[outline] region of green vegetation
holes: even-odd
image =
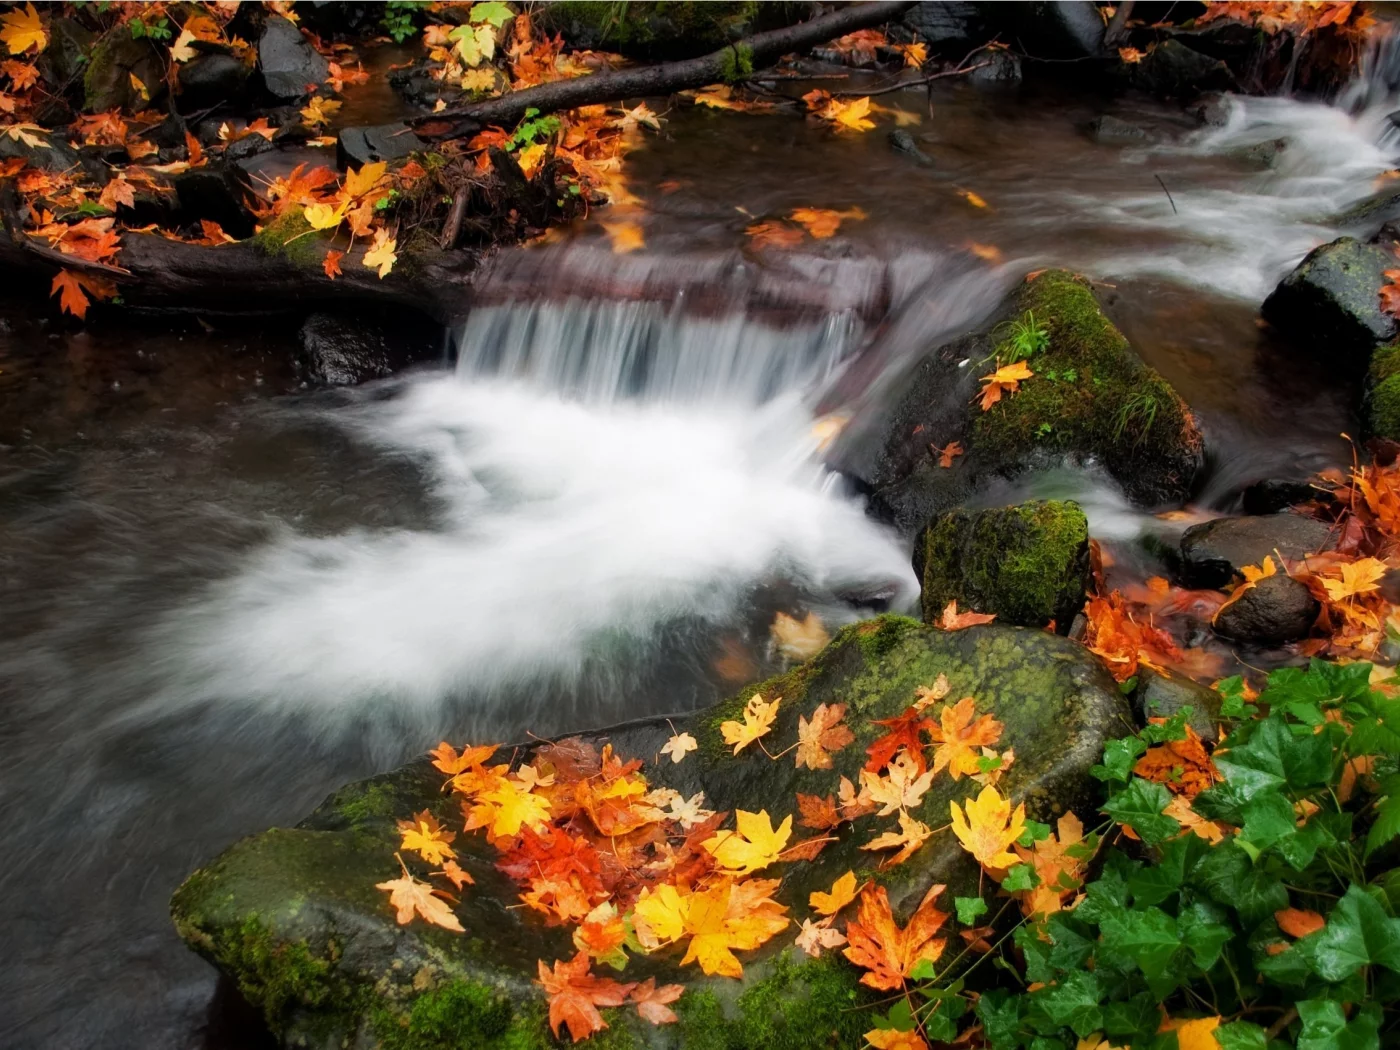
[[[725,53],[724,62],[721,72],[721,77],[726,83],[733,84],[741,82],[753,74],[752,50],[747,44],[732,45]]]
[[[482,985],[462,980],[455,981],[416,997],[406,1015],[400,1016],[383,1007],[376,1008],[371,1017],[372,1026],[383,1050],[486,1050],[497,1045],[512,1023],[513,1011],[509,999],[502,993]]]
[[[1010,334],[997,346],[997,354],[1009,360],[1025,358],[1030,358],[1049,347],[1050,343],[1050,333],[1044,326],[1037,322],[1033,310],[1028,310],[1023,316],[1006,323]]]
[[[1374,436],[1400,441],[1400,344],[1393,344],[1376,350],[1371,359],[1369,378],[1369,388],[1366,399],[1366,414],[1369,433]]]
[[[396,43],[400,43],[417,33],[415,14],[430,4],[421,0],[389,0],[384,6],[384,12],[381,18],[381,25]]]

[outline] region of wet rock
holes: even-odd
[[[932,349],[907,376],[902,396],[861,445],[874,451],[833,463],[869,488],[872,512],[912,532],[940,513],[963,503],[976,485],[992,476],[1007,476],[1093,458],[1137,502],[1150,505],[1184,500],[1203,459],[1202,437],[1193,416],[1171,386],[1137,357],[1126,339],[1101,311],[1089,282],[1064,271],[1049,269],[1017,288],[982,330]],[[1027,355],[1016,343],[1016,327],[1032,319],[1048,338],[1048,346],[1030,356],[1034,376],[984,413],[977,402],[977,391],[993,357],[1009,364]],[[936,452],[956,440],[965,452],[941,468]]]
[[[296,99],[311,93],[324,82],[329,70],[327,61],[315,51],[296,26],[283,17],[275,16],[267,18],[258,42],[258,60],[266,88],[271,94],[283,99]]]
[[[1200,97],[1189,111],[1202,126],[1223,127],[1228,123],[1233,104],[1227,95],[1217,92],[1210,92]]]
[[[376,3],[352,2],[345,0],[300,0],[296,9],[300,15],[304,25],[321,36],[341,35],[356,35],[377,27],[384,14],[384,5]]]
[[[242,95],[250,74],[248,66],[231,55],[218,53],[200,55],[179,67],[178,77],[180,86],[179,105],[183,112],[203,110],[236,100]]]
[[[48,21],[49,44],[36,60],[42,79],[53,91],[70,96],[76,101],[81,100],[81,84],[87,58],[97,35],[74,19],[61,16]]]
[[[1233,156],[1242,163],[1256,170],[1269,170],[1275,168],[1288,147],[1288,141],[1282,138],[1265,141],[1248,146],[1233,152]]]
[[[1242,495],[1243,512],[1249,515],[1272,515],[1317,498],[1321,494],[1307,482],[1281,479],[1264,479],[1247,486]]]
[[[931,166],[933,162],[918,146],[912,135],[904,129],[893,129],[888,136],[888,142],[894,151],[910,158],[925,166]]]
[[[1018,83],[1022,80],[1023,74],[1021,60],[1017,55],[1005,50],[983,51],[976,57],[975,67],[966,75],[965,80],[974,85],[984,87],[1006,86]]]
[[[936,624],[948,602],[956,600],[961,610],[996,614],[1000,622],[1029,627],[1043,627],[1053,620],[1065,630],[1082,607],[1091,583],[1087,520],[1078,504],[1066,501],[1031,501],[1014,506],[976,511],[954,510],[931,522],[915,540],[914,569],[921,582],[923,619]]]
[[[320,385],[352,385],[390,375],[394,370],[394,357],[381,331],[373,324],[340,315],[317,313],[307,317],[299,333],[301,345],[296,368],[303,380]]]
[[[641,61],[669,61],[705,55],[754,32],[775,29],[801,17],[777,4],[664,2],[624,6],[567,0],[538,6],[532,13],[537,25],[550,35],[560,33],[572,48],[616,52]]]
[[[362,127],[351,127],[340,130],[338,142],[338,159],[342,167],[348,164],[358,167],[367,163],[399,159],[427,148],[425,143],[402,122],[376,126]]]
[[[1382,311],[1377,291],[1386,281],[1382,271],[1394,268],[1395,258],[1383,248],[1345,237],[1313,249],[1270,295],[1262,305],[1262,317],[1298,344],[1325,347],[1330,359],[1334,355],[1352,363],[1358,370],[1365,364],[1373,348],[1397,335],[1396,320]]]
[[[1160,96],[1179,98],[1191,98],[1204,91],[1234,90],[1237,86],[1234,75],[1223,61],[1202,53],[1175,39],[1169,39],[1159,44],[1146,55],[1141,62],[1131,67],[1131,79],[1135,87]]]
[[[390,71],[388,75],[389,83],[405,102],[425,108],[432,108],[440,99],[450,103],[460,97],[460,91],[432,77],[429,62],[420,59],[407,68]]]
[[[129,112],[151,108],[159,109],[165,95],[163,50],[149,38],[134,39],[128,32],[112,32],[103,37],[92,50],[84,74],[84,109],[93,113],[122,108]],[[145,85],[149,99],[144,99],[132,78]]]
[[[1068,2],[1041,2],[986,5],[988,18],[992,20],[994,27],[1021,41],[1022,49],[1036,58],[1081,58],[1097,55],[1102,49],[1105,26],[1096,4],[1079,0],[1068,0]]]
[[[1281,573],[1260,580],[1237,599],[1221,609],[1213,624],[1216,633],[1226,638],[1266,645],[1277,645],[1306,637],[1316,620],[1321,607],[1305,584]]]
[[[225,233],[238,239],[249,237],[254,233],[254,218],[244,203],[246,191],[228,167],[211,163],[204,167],[192,169],[174,176],[172,183],[175,191],[180,221],[185,223],[208,220],[218,223]]]
[[[1367,435],[1400,442],[1400,344],[1391,344],[1378,349],[1372,357],[1368,372],[1367,387],[1364,401]]]
[[[422,761],[337,791],[300,825],[247,837],[187,879],[171,900],[175,926],[187,944],[232,978],[286,1046],[368,1046],[431,1018],[485,1046],[550,1046],[536,964],[574,955],[569,927],[547,925],[538,913],[519,905],[517,888],[495,867],[496,853],[479,834],[457,834],[458,862],[477,880],[456,908],[465,936],[416,922],[400,927],[377,883],[399,875],[397,820],[424,808],[460,828],[460,808],[442,789],[443,776]],[[785,744],[796,737],[797,719],[825,700],[846,703],[856,742],[833,755],[834,770],[813,771],[770,760],[754,747],[735,757],[722,742],[718,723],[735,715],[757,687],[693,715],[633,722],[582,738],[595,749],[610,740],[620,758],[641,758],[654,785],[704,794],[707,806],[791,814],[795,792],[828,794],[841,776],[855,777],[869,743],[883,731],[870,720],[892,717],[908,706],[916,687],[946,674],[954,696],[969,695],[1006,725],[1000,746],[1015,747],[1016,759],[999,786],[1043,822],[1073,806],[1086,816],[1099,804],[1101,785],[1088,774],[1106,742],[1130,724],[1129,706],[1100,664],[1080,646],[1042,632],[994,625],[944,633],[895,616],[852,624],[812,661],[760,687],[784,698],[770,738]],[[859,1007],[879,997],[856,984],[858,971],[839,960],[809,961],[792,946],[795,925],[755,951],[743,952],[744,978],[705,977],[694,964],[681,968],[675,948],[632,960],[626,978],[682,983],[678,1025],[656,1028],[639,1020],[634,1009],[607,1011],[609,1046],[856,1046],[870,1019]],[[978,869],[951,834],[942,834],[880,877],[902,924],[933,883],[947,883],[946,898],[978,892]],[[808,895],[850,869],[865,870],[872,858],[857,848],[889,820],[866,816],[811,861],[774,866],[784,881],[777,893],[796,924],[809,916]],[[942,776],[912,815],[926,823],[946,820],[950,799],[966,795],[965,785]],[[652,765],[658,749],[673,731],[690,731],[701,745],[683,764]],[[546,746],[532,742],[507,755],[529,762]]]
[[[1218,588],[1228,585],[1244,565],[1260,565],[1263,558],[1277,553],[1288,559],[1295,559],[1327,549],[1331,545],[1332,531],[1327,524],[1301,515],[1285,514],[1217,519],[1194,526],[1183,533],[1180,545],[1183,575],[1192,587]]]
[[[1086,128],[1089,137],[1100,144],[1119,145],[1145,145],[1155,137],[1138,125],[1110,115],[1101,115],[1090,121]]]
[[[31,144],[9,135],[0,135],[0,159],[23,158],[29,166],[48,171],[66,171],[80,167],[87,167],[95,162],[90,158],[86,158],[76,149],[53,132],[43,133],[34,133],[33,137],[39,140],[37,144]],[[97,168],[105,174],[105,169],[99,164]]]
[[[944,2],[916,2],[904,15],[903,24],[929,46],[931,53],[949,56],[952,51],[961,48],[956,57],[966,53],[969,44],[986,40],[992,35],[988,30],[986,18],[978,3],[944,0]]]
[[[1185,676],[1173,671],[1157,671],[1144,665],[1139,669],[1138,682],[1130,697],[1135,715],[1140,723],[1146,723],[1150,717],[1170,718],[1185,707],[1192,708],[1187,721],[1202,739],[1214,744],[1218,738],[1218,728],[1221,697],[1215,690],[1197,683]]]

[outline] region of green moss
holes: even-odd
[[[1372,435],[1400,441],[1400,373],[1385,379],[1372,389],[1368,398],[1368,416],[1369,430]]]
[[[299,209],[287,212],[261,228],[252,239],[254,248],[266,256],[284,258],[299,265],[319,266],[322,256],[320,240]]]
[[[500,992],[485,985],[459,979],[417,997],[406,1014],[398,1013],[384,1006],[377,1007],[370,1016],[371,1025],[383,1050],[491,1050],[510,1028],[514,1013],[508,998]]]
[[[270,1028],[276,1033],[285,1029],[292,1007],[319,1013],[336,1014],[350,1005],[348,988],[336,977],[334,963],[327,958],[316,955],[305,941],[287,943],[278,941],[256,917],[249,916],[237,926],[216,934],[213,939],[217,956],[227,972],[233,974],[240,992],[250,1003],[260,1008]],[[333,943],[326,946],[327,956],[339,951]]]
[[[1183,402],[1160,375],[1141,364],[1125,338],[1100,310],[1087,281],[1063,271],[1049,270],[1025,284],[1016,303],[1017,317],[1030,311],[1049,336],[1049,346],[1030,360],[1035,375],[987,411],[977,413],[972,427],[975,448],[1013,459],[1028,449],[1041,448],[1048,452],[1099,456],[1114,474],[1132,477],[1135,458],[1144,447],[1152,449],[1154,457],[1176,462],[1170,469],[1180,471],[1200,453],[1200,435]],[[1011,332],[992,348],[1001,365],[1021,359]]]
[[[956,600],[962,609],[995,614],[1004,622],[1022,626],[1041,627],[1054,620],[1064,628],[1082,603],[1089,584],[1088,523],[1079,505],[1070,501],[1030,501],[1016,506],[972,512],[955,510],[930,523],[917,542],[916,567],[920,567],[924,621],[936,623],[948,602]]]
[[[1378,384],[1391,377],[1400,373],[1400,343],[1395,343],[1375,349],[1370,362],[1369,372],[1371,383]]]
[[[358,796],[341,801],[337,800],[340,814],[353,824],[397,816],[395,791],[388,783],[368,783]]]
[[[764,11],[764,7],[783,7],[749,2],[695,2],[691,0],[651,0],[647,2],[579,2],[564,0],[541,7],[542,26],[548,30],[586,28],[592,30],[603,46],[632,56],[657,59],[690,57],[715,51],[729,41],[759,28],[773,28],[790,20],[784,12]]]
[[[713,992],[706,989],[687,991],[672,1007],[677,1015],[683,1046],[688,1050],[730,1050],[723,1007]]]
[[[724,82],[732,84],[741,82],[753,74],[752,50],[748,45],[740,44],[730,47],[725,53],[721,74],[721,78]]]
[[[885,657],[903,641],[911,629],[916,630],[920,628],[918,621],[900,615],[885,615],[852,625],[845,629],[855,640],[867,662],[873,663]]]

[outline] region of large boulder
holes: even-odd
[[[1102,48],[1105,26],[1097,5],[1086,0],[1062,0],[1051,2],[1036,1],[1027,3],[982,5],[994,28],[1033,57],[1054,59],[1083,58],[1098,54]]]
[[[122,109],[131,112],[151,108],[161,108],[160,103],[165,93],[165,51],[147,36],[139,39],[124,31],[109,33],[98,42],[91,52],[84,74],[84,109],[93,113]],[[145,87],[146,96],[137,85],[138,80]]]
[[[1220,610],[1213,623],[1216,633],[1228,638],[1265,645],[1278,645],[1306,637],[1312,628],[1320,611],[1320,604],[1305,584],[1285,574],[1276,574],[1262,579]]]
[[[1053,620],[1065,631],[1082,606],[1091,583],[1087,520],[1078,504],[1067,501],[1031,501],[1014,506],[973,511],[953,510],[930,523],[915,541],[914,569],[921,582],[923,619],[936,624],[948,602],[956,600],[962,609],[996,614],[1000,621],[1020,626],[1043,627]]]
[[[1186,404],[1160,375],[1142,363],[1124,336],[1104,315],[1088,281],[1062,270],[1046,270],[1021,284],[984,329],[934,349],[906,379],[904,396],[880,422],[871,459],[857,463],[852,452],[837,464],[864,482],[872,492],[871,509],[911,532],[939,513],[962,503],[977,483],[993,475],[1007,476],[1071,459],[1092,460],[1101,465],[1139,504],[1154,505],[1185,500],[1204,456],[1201,433]],[[1025,357],[1035,374],[984,412],[978,403],[979,377]],[[1043,350],[1027,351],[1024,336],[1031,327],[1049,339]],[[946,461],[930,451],[958,441],[965,453]]]
[[[1134,86],[1157,95],[1178,98],[1192,98],[1204,92],[1230,90],[1237,88],[1235,76],[1223,61],[1199,51],[1176,39],[1169,39],[1152,48],[1140,62],[1130,67],[1130,79]]]
[[[183,883],[171,902],[176,928],[189,945],[229,975],[287,1047],[549,1047],[537,962],[571,958],[575,950],[568,927],[551,926],[517,899],[518,887],[494,866],[498,854],[477,834],[457,835],[458,862],[476,879],[453,909],[467,931],[460,935],[417,921],[401,927],[376,883],[399,876],[397,821],[425,808],[460,828],[460,810],[426,760],[338,791],[297,827],[267,831],[239,842]],[[856,777],[867,745],[885,730],[870,721],[896,715],[915,699],[915,689],[946,674],[953,697],[969,695],[1006,725],[1000,746],[1014,747],[1016,757],[999,786],[1044,821],[1074,806],[1087,818],[1099,802],[1098,783],[1088,774],[1107,740],[1131,724],[1126,700],[1098,661],[1078,645],[1043,632],[993,625],[949,633],[894,616],[849,626],[814,660],[755,688],[783,701],[769,739],[782,747],[796,738],[798,718],[822,702],[844,702],[857,741],[835,754],[832,770],[798,769],[790,758],[773,761],[755,746],[734,757],[721,738],[720,722],[738,716],[753,690],[693,715],[637,721],[582,738],[595,749],[609,741],[621,758],[642,758],[650,781],[689,794],[704,790],[707,807],[765,809],[779,820],[795,810],[795,793],[830,794],[841,776]],[[622,978],[683,983],[678,1025],[654,1029],[630,1009],[605,1010],[607,1046],[682,1047],[746,1050],[765,1047],[856,1046],[870,1019],[860,1007],[879,998],[856,983],[857,971],[838,957],[810,961],[793,946],[797,923],[809,916],[808,895],[850,869],[872,877],[873,855],[858,849],[894,819],[869,816],[847,826],[815,860],[778,865],[768,871],[784,878],[777,895],[795,924],[755,951],[742,953],[744,978],[706,977],[694,965],[679,967],[679,947],[632,958]],[[942,829],[905,862],[878,875],[902,924],[933,883],[947,883],[946,897],[977,893],[979,872],[949,831]],[[970,796],[980,785],[940,775],[913,815],[935,828],[946,824],[950,800]],[[652,764],[667,737],[682,730],[694,734],[700,748],[680,764]],[[501,753],[524,763],[549,746],[533,742]]]
[[[1296,514],[1284,513],[1273,515],[1215,519],[1189,528],[1182,535],[1180,545],[1183,578],[1192,586],[1214,588],[1227,586],[1245,565],[1259,565],[1265,557],[1280,555],[1292,561],[1319,552],[1332,545],[1332,530],[1326,523]]]
[[[179,67],[178,80],[180,87],[179,104],[182,111],[187,113],[212,109],[240,98],[243,93],[251,72],[248,66],[233,55],[214,52],[199,55]]]
[[[329,72],[327,60],[317,53],[298,27],[282,16],[273,16],[266,20],[258,42],[258,60],[267,91],[280,99],[298,99],[316,90],[325,80]]]
[[[913,4],[903,17],[903,24],[923,41],[934,54],[950,57],[960,57],[965,54],[971,44],[987,40],[991,35],[983,5],[963,0],[926,0]]]
[[[1333,358],[1346,359],[1359,370],[1364,367],[1372,349],[1397,335],[1396,320],[1382,311],[1378,291],[1387,282],[1382,272],[1395,267],[1395,256],[1381,246],[1344,237],[1314,249],[1272,292],[1262,305],[1262,317],[1291,340]]]

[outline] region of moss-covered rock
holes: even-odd
[[[922,605],[924,622],[937,623],[947,602],[957,600],[962,609],[996,614],[1003,623],[1040,628],[1054,620],[1064,631],[1083,604],[1090,580],[1087,520],[1078,504],[1067,501],[1031,501],[1015,506],[974,511],[955,510],[930,523],[916,540],[913,565],[922,585]]]
[[[1400,343],[1393,343],[1376,350],[1370,361],[1365,408],[1368,435],[1400,441]]]
[[[759,31],[780,27],[802,19],[805,5],[785,3],[722,2],[700,3],[689,0],[651,0],[644,2],[605,3],[562,1],[541,6],[535,16],[546,31],[562,33],[572,47],[617,51],[633,59],[661,61],[689,58],[713,52],[726,44]]]
[[[1103,313],[1088,281],[1063,270],[1045,270],[1025,280],[986,328],[937,349],[923,360],[908,381],[906,394],[890,416],[882,448],[871,470],[856,470],[873,486],[875,509],[907,529],[919,526],[936,514],[960,503],[977,483],[989,475],[1008,475],[1071,458],[1099,462],[1136,502],[1151,505],[1185,499],[1203,460],[1202,436],[1194,417],[1172,386],[1140,360],[1124,336]],[[983,412],[976,400],[980,377],[1023,358],[1035,374]],[[966,451],[944,468],[929,451],[958,440]]]
[[[553,1046],[535,964],[573,956],[570,932],[518,904],[516,886],[495,867],[496,852],[478,835],[458,835],[458,861],[476,880],[455,909],[467,932],[458,934],[418,922],[399,927],[378,883],[398,875],[396,819],[427,807],[443,820],[460,825],[459,809],[430,763],[422,761],[336,792],[296,829],[275,829],[243,840],[189,878],[173,896],[172,911],[180,936],[234,980],[286,1046],[378,1046],[390,1050],[442,1050],[449,1047],[531,1048]],[[777,819],[795,811],[795,793],[831,794],[840,776],[855,777],[869,743],[884,731],[871,720],[892,717],[913,701],[915,688],[946,674],[954,696],[971,695],[1006,725],[1001,745],[1015,748],[1016,758],[1000,785],[1044,821],[1072,806],[1088,817],[1097,801],[1098,784],[1087,774],[1106,741],[1133,725],[1126,700],[1096,660],[1079,646],[1043,632],[993,625],[949,633],[900,617],[884,617],[847,627],[818,657],[761,686],[767,694],[784,698],[770,739],[783,746],[795,739],[798,718],[823,701],[847,703],[857,742],[834,755],[834,770],[799,770],[790,759],[774,761],[753,747],[735,757],[723,743],[720,722],[737,714],[754,689],[691,716],[642,720],[585,736],[596,745],[609,740],[621,756],[642,758],[654,785],[705,794],[707,806],[766,810]],[[811,961],[793,947],[795,927],[744,957],[744,979],[707,978],[693,966],[679,968],[680,946],[630,961],[625,979],[684,983],[677,1026],[654,1029],[629,1008],[603,1012],[610,1026],[589,1045],[736,1050],[855,1046],[870,1017],[858,1008],[879,998],[857,984],[858,972],[837,956]],[[933,883],[948,883],[950,895],[976,892],[979,871],[944,828],[905,864],[875,873],[875,856],[858,848],[894,822],[873,816],[860,819],[813,861],[782,865],[780,898],[796,922],[808,916],[808,895],[850,869],[879,878],[903,922]],[[938,778],[915,815],[933,828],[946,825],[950,799],[963,799],[980,786],[944,776]],[[693,732],[702,747],[680,764],[650,765],[673,728]],[[528,761],[531,745],[514,753]]]
[[[1383,247],[1343,237],[1312,250],[1261,305],[1262,316],[1288,338],[1316,353],[1353,362],[1358,374],[1365,368],[1373,348],[1397,335],[1396,320],[1381,310],[1378,289],[1387,282],[1382,272],[1393,267],[1395,257]]]
[[[93,113],[117,109],[133,112],[157,105],[165,93],[163,51],[148,37],[136,38],[123,29],[105,35],[91,51],[83,76],[85,110]],[[144,85],[147,97],[143,97],[135,81]]]

